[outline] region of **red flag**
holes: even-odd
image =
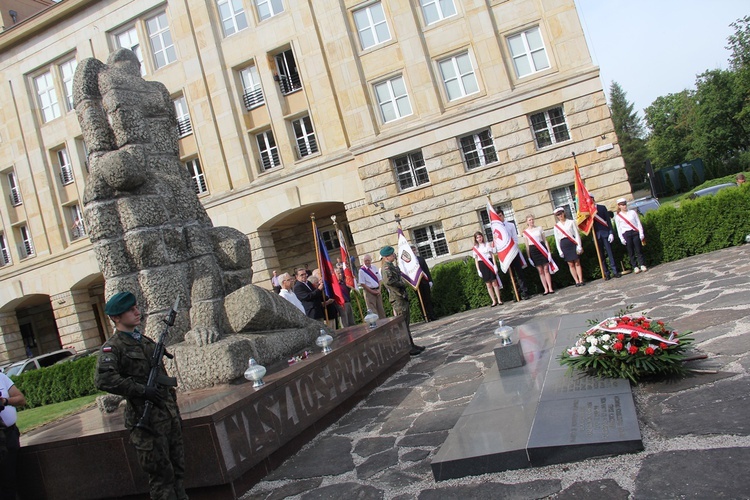
[[[577,163],[574,154],[575,186],[575,192],[577,201],[578,209],[576,216],[576,221],[581,232],[588,235],[593,225],[596,212],[596,208],[595,204],[591,199],[590,195],[585,186],[581,177]]]
[[[334,299],[336,303],[343,306],[344,302],[343,295],[338,280],[335,275],[334,266],[329,257],[323,240],[319,232],[316,227],[319,251],[319,266],[326,296]]]
[[[352,270],[352,259],[347,249],[343,234],[341,230],[337,230],[338,239],[339,241],[341,258],[345,279],[346,285],[351,288],[357,288],[358,286]]]

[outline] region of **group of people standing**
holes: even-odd
[[[596,212],[594,216],[593,227],[605,280],[622,277],[616,264],[611,244],[616,233],[621,243],[626,247],[632,269],[636,274],[647,270],[643,253],[645,237],[638,213],[634,210],[629,210],[626,198],[618,198],[617,203],[617,212],[614,216],[615,225],[612,225],[611,214],[604,205],[595,204]],[[553,228],[553,233],[560,258],[566,262],[576,287],[584,286],[583,273],[580,258],[583,253],[583,246],[578,226],[575,220],[568,219],[564,207],[557,207],[554,211],[556,222]],[[544,290],[543,295],[554,294],[551,276],[558,270],[543,229],[535,224],[535,217],[529,213],[526,218],[526,227],[522,232],[526,246],[525,256],[527,261],[536,267]],[[502,287],[492,259],[496,252],[493,243],[485,241],[484,233],[477,231],[473,237],[473,251],[477,271],[486,285],[493,307],[503,303],[500,296]],[[526,264],[520,252],[511,265],[523,299],[528,299],[527,288],[520,271]],[[518,245],[518,235],[514,224],[505,222],[503,212],[498,210],[498,215],[513,239]],[[590,199],[595,203],[593,194]]]

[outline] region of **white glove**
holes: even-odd
[[[576,247],[576,252],[579,256],[580,255],[583,253],[583,249],[580,245]]]
[[[432,288],[434,284],[431,280],[429,283],[430,288]]]
[[[610,234],[607,239],[608,243],[612,243],[614,239],[613,235],[611,234]]]
[[[477,270],[478,275],[481,279],[482,275],[481,271]]]
[[[560,258],[564,258],[564,255],[562,251],[560,253],[559,251]]]
[[[527,259],[530,265],[535,266],[534,262],[533,261],[529,256]]]
[[[624,239],[620,239],[622,245],[626,245],[626,243]]]

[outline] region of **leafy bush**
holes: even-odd
[[[26,407],[31,408],[65,401],[99,392],[94,385],[95,368],[97,356],[91,355],[75,361],[62,363],[28,372],[12,377],[15,384],[26,397]]]

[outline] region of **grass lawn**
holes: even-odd
[[[76,413],[88,408],[94,405],[96,397],[102,393],[82,397],[68,401],[42,406],[35,408],[19,411],[17,423],[21,434]]]

